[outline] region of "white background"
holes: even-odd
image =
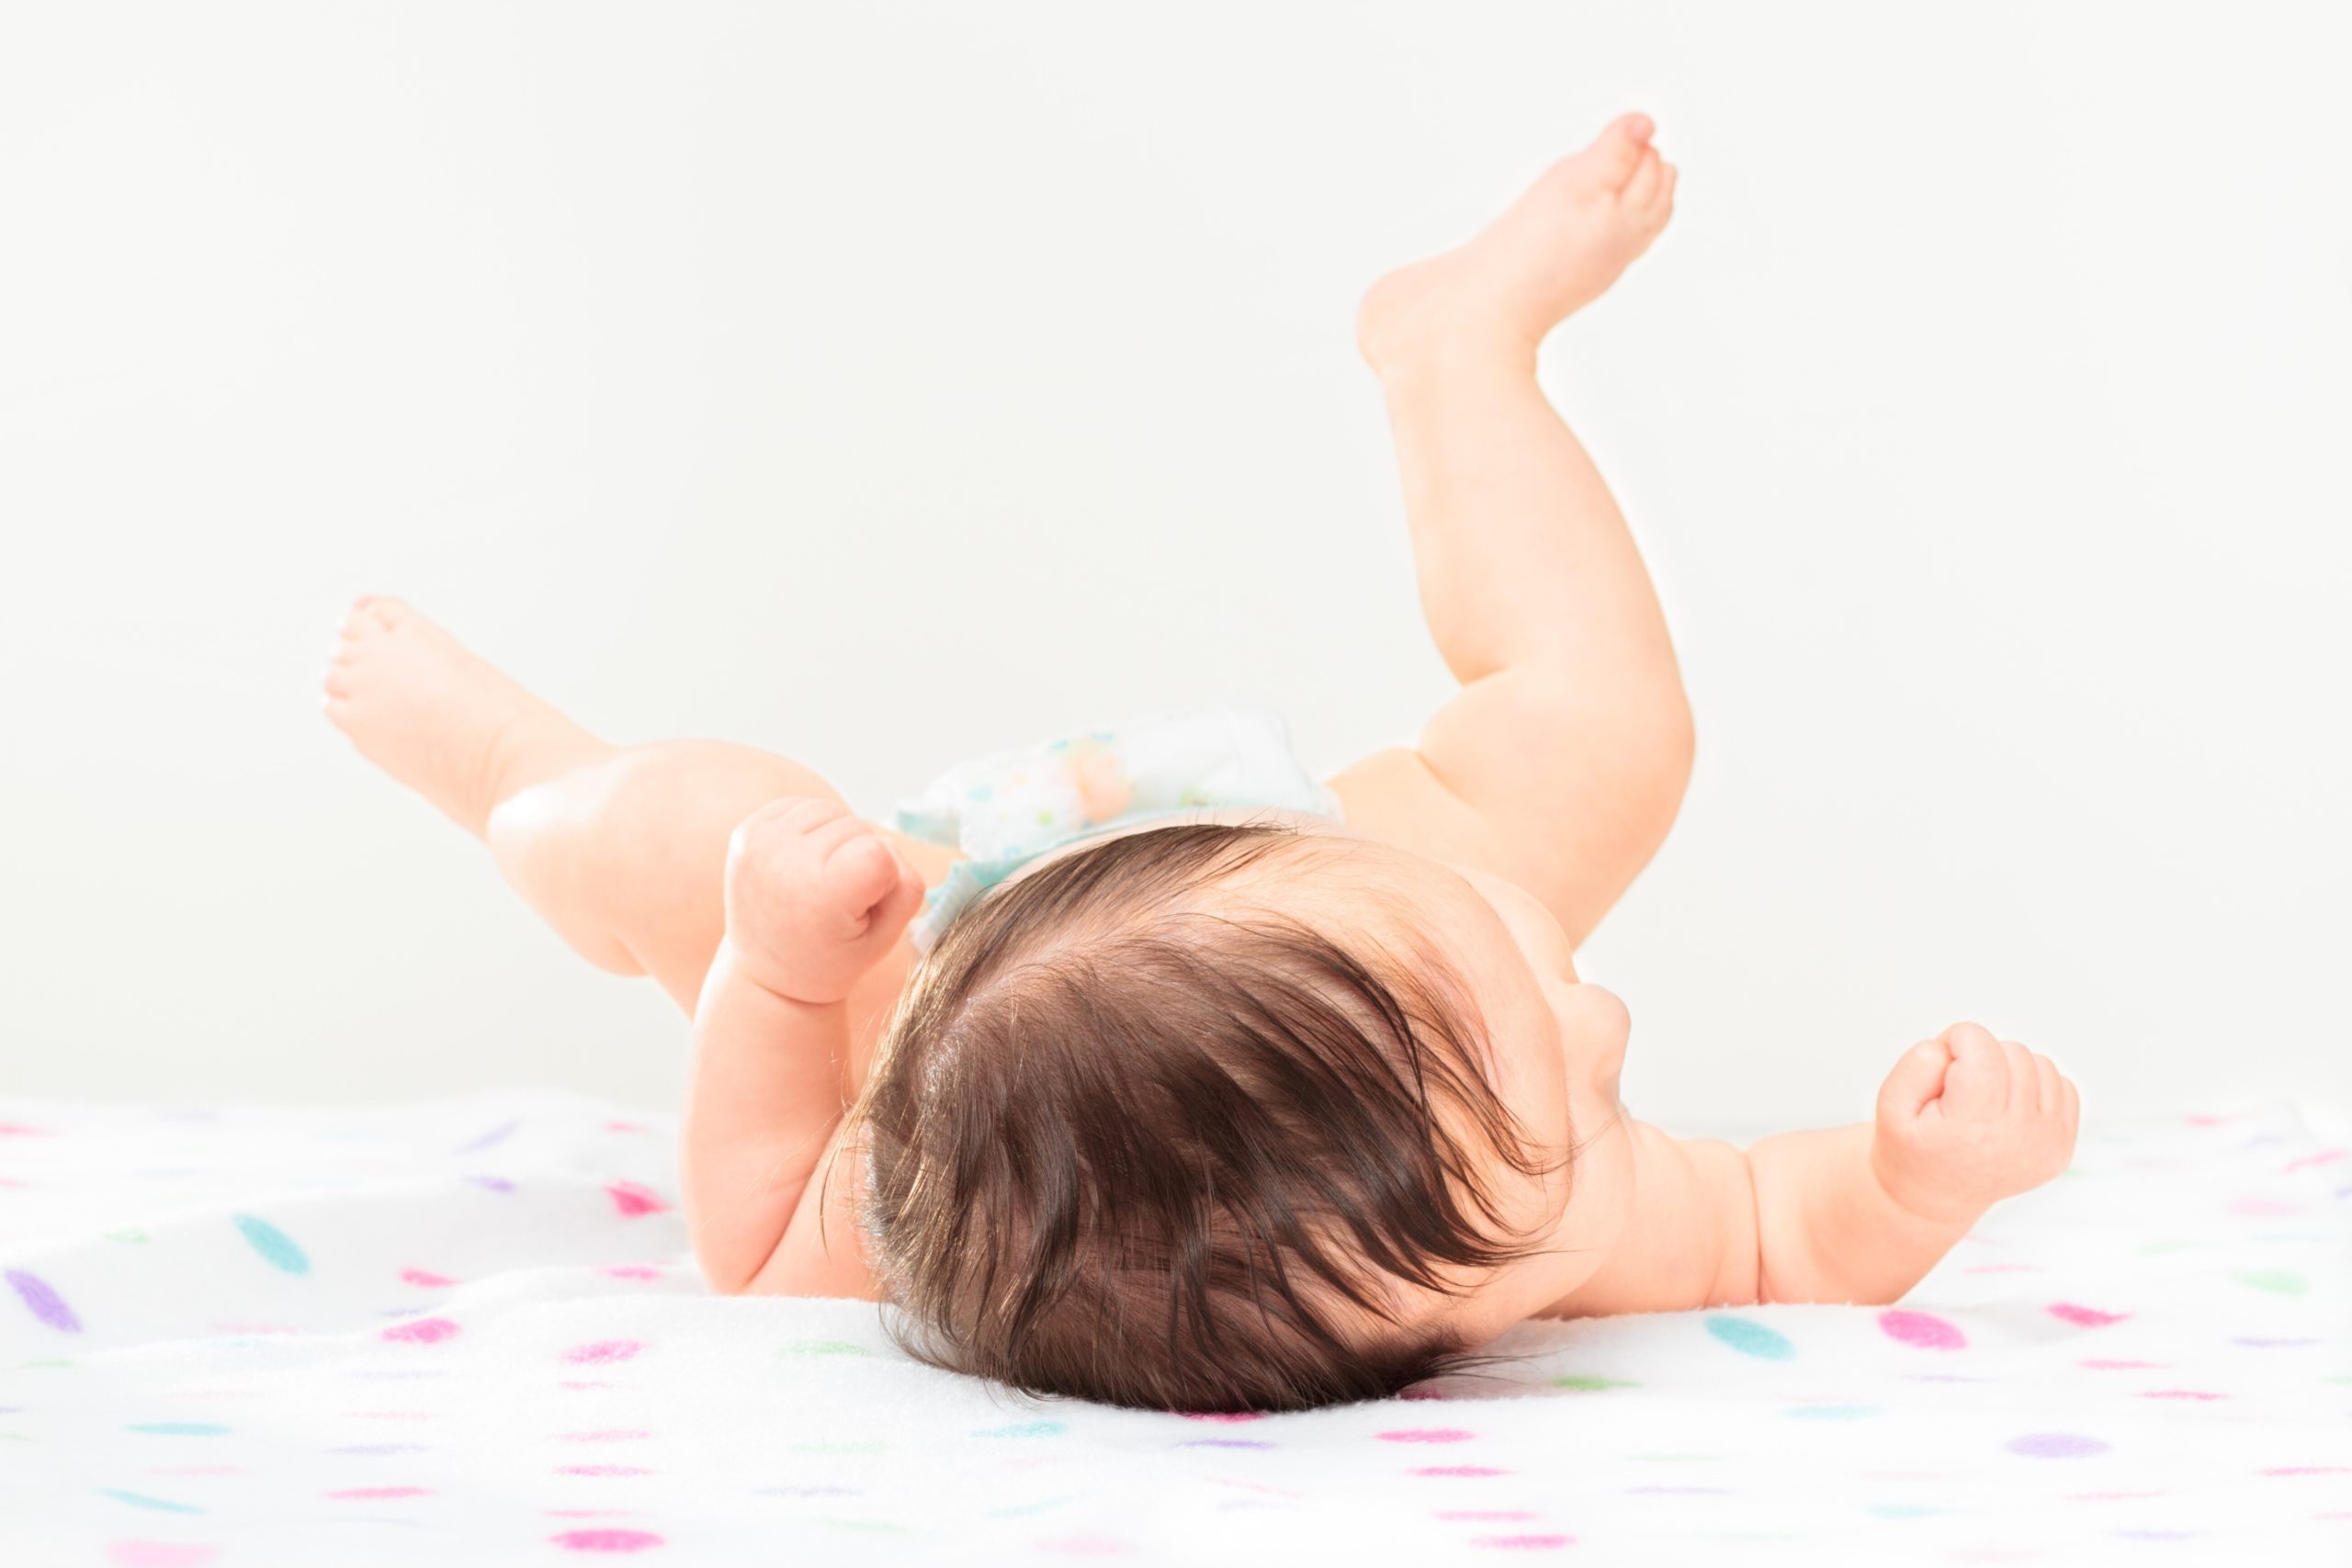
[[[318,715],[316,678],[344,603],[363,590],[405,594],[603,734],[732,736],[808,759],[873,812],[957,757],[1102,718],[1222,698],[1275,705],[1318,771],[1409,735],[1448,688],[1419,621],[1375,388],[1351,355],[1353,300],[1381,269],[1452,243],[1616,111],[1648,108],[1683,174],[1679,218],[1649,259],[1551,345],[1546,381],[1614,480],[1660,580],[1702,728],[1697,779],[1674,840],[1583,955],[1636,1015],[1628,1103],[1658,1121],[1858,1116],[1900,1048],[1965,1016],[2055,1053],[2097,1109],[2211,1107],[2278,1093],[2347,1099],[2347,671],[2352,671],[2352,109],[2341,8],[1987,6],[12,6],[0,51],[0,1091],[165,1100],[377,1100],[533,1080],[666,1105],[682,1083],[683,1026],[652,987],[589,971],[502,890],[483,852],[361,763]]]

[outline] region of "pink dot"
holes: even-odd
[[[1422,1476],[1443,1477],[1489,1477],[1510,1473],[1506,1470],[1489,1467],[1464,1465],[1457,1466],[1426,1467],[1413,1469],[1408,1473]]]
[[[322,1495],[327,1498],[336,1500],[382,1500],[430,1495],[433,1489],[415,1486],[384,1486],[351,1488],[329,1491]]]
[[[1960,1329],[1944,1319],[1922,1313],[1902,1310],[1889,1310],[1879,1314],[1877,1321],[1883,1331],[1894,1339],[1919,1348],[1947,1350],[1964,1348],[1966,1341]]]
[[[607,1363],[627,1360],[636,1356],[644,1348],[643,1342],[636,1339],[614,1339],[579,1344],[559,1353],[562,1361],[578,1364]]]
[[[1466,1509],[1463,1510],[1439,1510],[1432,1516],[1439,1520],[1473,1522],[1508,1522],[1532,1520],[1539,1516],[1531,1510],[1499,1509]]]
[[[216,1560],[220,1549],[210,1545],[136,1540],[122,1540],[110,1543],[107,1549],[109,1559],[122,1568],[201,1568]]]
[[[605,1190],[623,1217],[635,1217],[665,1212],[670,1205],[657,1192],[639,1184],[624,1181],[607,1183]]]
[[[570,1551],[587,1552],[633,1552],[663,1545],[662,1537],[645,1531],[605,1528],[564,1531],[549,1538],[551,1542]]]
[[[596,1477],[617,1477],[648,1475],[654,1472],[644,1467],[613,1464],[582,1464],[558,1466],[556,1473]]]
[[[2109,1451],[2109,1446],[2105,1441],[2084,1435],[2060,1432],[2029,1434],[2014,1438],[2006,1445],[2009,1451],[2028,1457],[2056,1458],[2085,1457]]]
[[[436,1343],[455,1336],[460,1331],[458,1324],[446,1318],[427,1317],[391,1325],[380,1331],[379,1337],[388,1341],[424,1344]]]
[[[605,1267],[601,1271],[609,1277],[635,1280],[650,1280],[661,1277],[662,1269],[655,1266],[630,1264]]]
[[[1415,1443],[1449,1443],[1473,1439],[1476,1435],[1466,1430],[1451,1428],[1415,1428],[1383,1431],[1375,1434],[1377,1439],[1392,1442]]]
[[[2147,1390],[2142,1396],[2149,1398],[2190,1400],[2195,1401],[2212,1401],[2224,1399],[2229,1396],[2222,1393],[2185,1389]]]
[[[2062,1302],[2050,1304],[2046,1310],[2052,1315],[2071,1324],[2086,1327],[2102,1326],[2123,1321],[2132,1314],[2121,1313],[2111,1313],[2075,1303]]]
[[[2328,1164],[2346,1156],[2347,1150],[2337,1148],[2324,1151],[2288,1161],[2283,1168],[2286,1172]]]
[[[407,1283],[424,1288],[448,1288],[458,1286],[461,1281],[426,1269],[416,1268],[408,1268],[400,1271],[399,1277]]]
[[[1528,1534],[1477,1537],[1472,1539],[1471,1545],[1486,1548],[1511,1550],[1549,1550],[1568,1546],[1575,1538],[1562,1534]]]

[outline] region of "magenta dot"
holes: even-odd
[[[615,1339],[585,1343],[569,1348],[560,1353],[560,1359],[566,1362],[593,1364],[622,1361],[633,1358],[644,1348],[643,1342],[633,1339]]]
[[[2109,1445],[2100,1439],[2078,1434],[2054,1433],[2028,1434],[2010,1440],[2006,1446],[2008,1450],[2023,1456],[2051,1458],[2084,1457],[2108,1451]]]
[[[322,1495],[326,1498],[335,1500],[384,1500],[429,1495],[433,1494],[431,1489],[418,1486],[384,1486],[350,1488],[328,1491]]]
[[[1415,1475],[1439,1477],[1489,1477],[1510,1473],[1506,1470],[1489,1467],[1464,1465],[1415,1468],[1408,1472]]]
[[[1894,1339],[1919,1348],[1947,1350],[1962,1348],[1967,1343],[1960,1329],[1946,1320],[1927,1314],[1904,1310],[1889,1310],[1879,1314],[1877,1321],[1883,1331]]]
[[[1384,1431],[1375,1434],[1377,1438],[1384,1441],[1406,1443],[1450,1443],[1472,1439],[1476,1435],[1466,1430],[1453,1428],[1412,1428]]]
[[[2051,1314],[2071,1324],[2086,1327],[2102,1326],[2124,1321],[2131,1314],[2112,1313],[2075,1303],[2063,1302],[2052,1303],[2046,1309]]]
[[[418,1268],[408,1268],[401,1270],[399,1277],[406,1283],[428,1289],[450,1288],[458,1285],[462,1281],[433,1271]]]
[[[637,1280],[650,1280],[660,1278],[662,1271],[658,1267],[644,1265],[616,1265],[604,1268],[601,1271],[611,1278]]]
[[[642,1467],[619,1464],[579,1464],[556,1467],[557,1473],[594,1477],[617,1477],[639,1476],[653,1473],[651,1470]]]
[[[388,1341],[424,1344],[438,1343],[460,1333],[459,1325],[446,1318],[428,1317],[391,1325],[380,1331],[379,1337]]]
[[[670,1207],[659,1193],[639,1184],[627,1181],[607,1183],[605,1190],[622,1217],[636,1217],[665,1212]]]
[[[1554,1550],[1571,1544],[1574,1538],[1562,1534],[1526,1534],[1489,1536],[1472,1538],[1471,1545],[1484,1548],[1511,1550]]]
[[[561,1532],[549,1538],[551,1542],[571,1551],[589,1552],[633,1552],[662,1545],[662,1537],[645,1531],[619,1529],[591,1529]]]

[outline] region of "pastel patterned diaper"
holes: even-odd
[[[898,830],[967,854],[928,896],[909,933],[918,953],[928,953],[947,924],[977,896],[1037,857],[1072,841],[1156,818],[1221,807],[1272,807],[1340,818],[1339,800],[1303,770],[1291,750],[1283,720],[1267,710],[1218,708],[1148,718],[989,755],[952,767],[895,813]]]

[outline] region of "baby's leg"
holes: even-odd
[[[1417,747],[1375,754],[1332,780],[1353,826],[1409,848],[1510,876],[1543,898],[1579,942],[1657,850],[1677,811],[1690,766],[1690,721],[1662,613],[1624,521],[1590,458],[1545,399],[1535,378],[1536,347],[1552,327],[1602,292],[1661,230],[1670,211],[1674,173],[1648,145],[1649,122],[1631,115],[1611,125],[1590,148],[1555,165],[1501,217],[1464,246],[1384,278],[1366,299],[1359,326],[1363,352],[1381,377],[1391,418],[1425,614],[1439,649],[1464,689],[1430,723]]]
[[[582,956],[614,973],[651,976],[690,1014],[723,931],[722,875],[729,840],[738,822],[772,800],[797,795],[840,798],[820,776],[787,759],[722,742],[685,740],[620,749],[594,737],[467,649],[435,624],[398,600],[362,599],[346,619],[327,682],[327,713],[367,756],[488,844],[507,881]],[[876,969],[854,1012],[878,1017],[897,995],[910,953]],[[935,846],[896,836],[893,840],[929,884],[937,881],[953,857]]]

